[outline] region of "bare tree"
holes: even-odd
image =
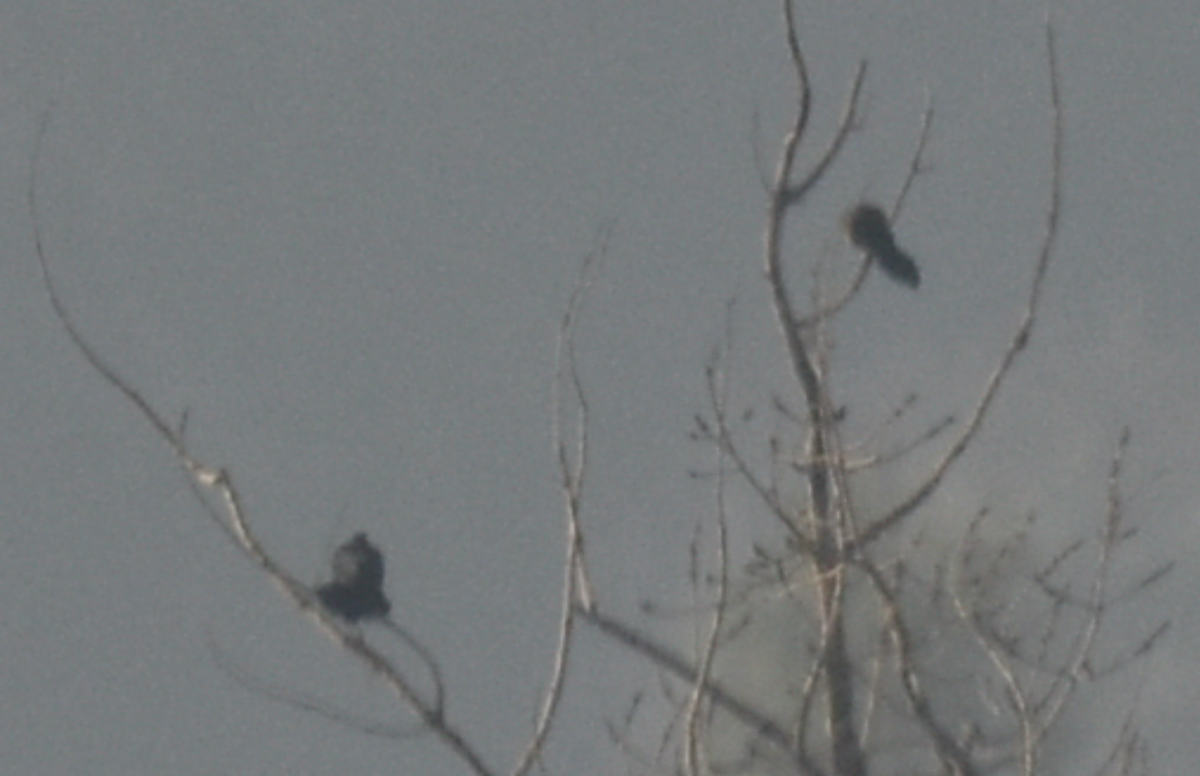
[[[784,238],[787,224],[803,217],[808,196],[831,170],[860,122],[859,103],[867,67],[863,61],[853,79],[836,132],[807,171],[796,163],[801,147],[810,143],[811,88],[791,2],[783,2],[786,36],[797,85],[795,120],[784,139],[768,190],[764,275],[791,373],[792,393],[771,402],[789,435],[747,438],[728,410],[727,345],[717,350],[707,371],[710,407],[697,418],[695,436],[717,451],[713,565],[693,577],[698,596],[707,601],[710,621],[692,656],[681,654],[585,599],[578,604],[580,617],[684,682],[666,693],[680,711],[650,763],[662,768],[661,753],[676,752],[675,764],[683,773],[791,773],[809,776],[932,773],[966,776],[988,773],[1042,774],[1040,755],[1080,690],[1149,653],[1168,628],[1165,622],[1105,650],[1100,645],[1118,634],[1106,627],[1116,607],[1161,580],[1171,567],[1161,566],[1115,591],[1111,559],[1134,535],[1123,506],[1121,475],[1129,431],[1119,439],[1108,476],[1108,506],[1095,537],[1078,539],[1039,567],[1024,566],[1033,517],[998,544],[986,538],[997,520],[985,509],[972,519],[956,552],[930,560],[918,516],[980,434],[998,395],[1032,337],[1057,236],[1062,183],[1062,108],[1053,28],[1046,26],[1047,114],[1051,156],[1043,237],[1032,262],[1027,295],[1007,345],[964,421],[949,416],[891,454],[854,460],[840,430],[845,410],[835,401],[828,373],[829,332],[857,295],[871,266],[914,289],[921,278],[916,262],[897,246],[891,227],[922,167],[932,110],[927,109],[906,179],[887,216],[881,207],[863,202],[846,212],[847,236],[865,255],[851,283],[832,298],[818,294],[807,315],[785,273]],[[726,544],[726,483],[746,486],[781,529],[783,549],[760,549],[743,575],[730,575]],[[864,510],[854,498],[857,478],[918,448],[943,447],[919,482],[881,511]],[[1147,752],[1131,713],[1109,747],[1102,773],[1145,772]],[[583,477],[563,466],[563,482],[574,503]],[[746,666],[766,659],[755,639],[782,654],[783,665]],[[637,752],[632,716],[615,735]],[[775,686],[768,693],[745,676],[756,668]],[[751,461],[764,446],[770,463],[760,472]],[[588,409],[572,373],[583,416]],[[1006,598],[1016,586],[1029,594]]]
[[[1058,230],[1063,132],[1053,32],[1047,25],[1048,121],[1053,159],[1040,250],[1032,257],[1028,290],[1010,339],[964,420],[946,418],[891,454],[855,461],[841,435],[844,412],[833,395],[828,372],[829,333],[855,299],[873,265],[912,289],[920,283],[919,265],[898,246],[892,227],[921,171],[933,110],[927,110],[903,187],[889,208],[862,202],[847,215],[848,236],[865,256],[842,292],[816,295],[807,313],[785,271],[784,239],[788,223],[803,216],[810,194],[827,176],[861,122],[859,102],[868,69],[864,61],[854,75],[837,129],[808,170],[799,168],[798,152],[811,138],[812,91],[792,4],[783,0],[784,35],[796,81],[796,113],[768,185],[763,264],[768,296],[790,369],[791,393],[771,401],[789,434],[748,440],[729,410],[728,358],[733,334],[716,350],[705,372],[710,406],[697,417],[694,435],[715,451],[715,553],[708,561],[695,551],[694,587],[706,604],[696,651],[688,655],[605,611],[587,573],[582,515],[588,466],[590,409],[576,360],[575,335],[588,291],[607,247],[607,230],[587,260],[562,320],[554,404],[555,438],[566,519],[558,642],[542,704],[523,752],[508,769],[488,762],[448,712],[442,671],[432,651],[392,618],[383,585],[383,556],[363,533],[343,545],[334,558],[331,581],[313,590],[263,549],[229,471],[197,459],[187,443],[186,417],[174,423],[107,362],[76,325],[56,288],[38,220],[37,151],[30,171],[29,203],[44,286],[62,329],[93,369],[143,415],[176,456],[213,526],[331,641],[375,672],[414,718],[411,727],[382,726],[293,691],[272,687],[217,656],[229,672],[253,690],[370,735],[399,739],[416,732],[432,733],[471,773],[523,775],[534,769],[559,716],[581,621],[674,677],[662,687],[681,713],[667,725],[658,755],[645,755],[644,768],[693,774],[753,772],[833,776],[927,773],[955,774],[1037,773],[1043,747],[1081,689],[1151,651],[1167,625],[1150,629],[1124,651],[1101,653],[1105,626],[1116,605],[1161,579],[1169,568],[1157,568],[1121,591],[1111,587],[1112,558],[1131,539],[1120,481],[1128,433],[1118,442],[1108,479],[1108,509],[1094,538],[1073,543],[1032,571],[1019,563],[1034,520],[998,546],[987,537],[989,512],[976,515],[955,554],[929,561],[917,518],[983,429],[995,400],[1033,334]],[[791,672],[779,678],[784,704],[749,693],[735,678],[747,636],[770,620],[773,612],[783,612]],[[726,488],[735,483],[749,488],[779,528],[783,541],[758,550],[743,573],[734,573],[727,547]],[[868,512],[855,502],[855,481],[864,469],[884,466],[915,448],[940,446],[935,462],[917,484],[880,512]],[[414,676],[366,639],[357,622],[383,619],[418,657],[421,676]],[[1103,766],[1109,774],[1145,771],[1146,749],[1131,715]],[[611,732],[636,761],[642,755],[630,730],[644,719],[635,710]],[[764,444],[771,458],[768,471],[758,471],[748,449]],[[1033,595],[1009,598],[997,594],[1018,579],[1026,582]],[[954,662],[966,679],[938,672]]]

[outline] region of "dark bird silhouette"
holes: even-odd
[[[382,586],[384,575],[384,560],[381,552],[373,544],[364,532],[358,532],[352,538],[337,549],[332,558],[331,565],[334,582],[353,587],[371,587],[378,588]]]
[[[878,206],[862,202],[845,215],[843,222],[851,242],[869,255],[893,280],[912,288],[918,288],[920,281],[920,272],[915,262],[897,246],[885,213]]]
[[[359,532],[337,549],[331,560],[332,580],[316,589],[316,597],[330,611],[350,622],[366,619],[382,619],[390,613],[391,605],[382,589],[384,577],[384,560],[381,552],[370,541],[364,532]]]

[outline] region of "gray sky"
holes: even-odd
[[[40,164],[40,223],[64,297],[97,347],[165,413],[190,412],[190,439],[201,456],[232,470],[263,539],[301,578],[319,580],[333,545],[364,528],[386,549],[396,612],[446,659],[452,715],[502,770],[523,744],[552,654],[562,534],[548,419],[555,329],[578,269],[604,222],[616,228],[578,340],[596,424],[586,517],[595,579],[610,610],[631,615],[643,597],[684,601],[688,537],[712,499],[685,471],[709,459],[685,437],[703,404],[703,362],[721,334],[724,301],[735,296],[739,400],[763,406],[782,358],[759,273],[764,194],[756,164],[772,165],[793,94],[775,2],[357,2],[38,2],[0,8],[0,222],[9,260],[0,263],[0,407],[4,511],[0,539],[9,616],[0,621],[0,713],[6,774],[464,772],[427,737],[401,743],[370,740],[245,693],[213,666],[210,639],[256,676],[384,714],[392,709],[369,675],[321,638],[206,523],[165,448],[136,413],[89,371],[57,327],[39,285],[25,195],[38,116],[54,105]],[[1173,636],[1142,673],[1144,721],[1162,773],[1183,772],[1200,758],[1194,731],[1200,622],[1185,602],[1199,569],[1180,549],[1196,537],[1197,341],[1196,95],[1200,93],[1200,20],[1185,2],[1056,2],[1067,133],[1064,223],[1039,331],[979,445],[934,507],[948,521],[965,520],[981,506],[1045,517],[1047,543],[1090,528],[1103,506],[1105,464],[1123,424],[1133,425],[1132,512],[1146,534],[1131,565],[1179,558],[1173,584],[1142,617],[1174,619]],[[897,229],[925,275],[917,295],[875,277],[836,330],[835,385],[864,436],[911,390],[923,397],[906,430],[967,404],[992,367],[1017,316],[1046,206],[1049,133],[1041,3],[926,0],[910,3],[824,3],[802,8],[803,40],[817,91],[816,146],[828,136],[857,59],[869,57],[865,125],[792,234],[797,284],[817,258],[838,278],[851,259],[836,230],[837,213],[860,196],[889,201],[902,180],[928,94],[936,110],[929,161]],[[652,672],[588,633],[548,764],[559,772],[621,772],[601,725]],[[747,516],[746,536],[766,525]]]

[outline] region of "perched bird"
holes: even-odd
[[[378,588],[382,586],[384,575],[384,561],[381,551],[371,543],[365,532],[359,532],[338,548],[334,554],[331,562],[333,581],[345,585],[355,587],[361,586]]]
[[[350,622],[366,619],[379,619],[387,616],[392,606],[382,590],[384,575],[384,560],[381,552],[370,541],[364,532],[359,532],[337,549],[331,560],[332,580],[316,589],[316,597],[327,609]]]
[[[852,243],[864,251],[894,280],[912,288],[918,288],[920,281],[919,269],[913,259],[898,248],[886,216],[882,209],[870,203],[861,203],[844,215],[843,224]]]
[[[390,613],[391,605],[384,593],[378,589],[359,589],[342,586],[334,582],[319,587],[316,592],[319,600],[328,610],[351,623],[361,620],[382,619]]]

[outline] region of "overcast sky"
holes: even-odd
[[[27,177],[40,116],[52,111],[39,162],[39,220],[62,295],[100,351],[170,417],[188,410],[190,441],[205,460],[231,469],[266,545],[303,580],[321,580],[330,550],[354,530],[367,530],[387,552],[395,611],[445,659],[452,715],[501,771],[523,745],[552,656],[563,530],[549,423],[555,333],[581,261],[610,222],[612,239],[577,341],[593,408],[593,460],[585,516],[598,592],[610,610],[634,618],[642,598],[686,603],[687,541],[712,499],[686,472],[711,457],[685,437],[704,401],[703,368],[733,297],[739,401],[765,408],[783,357],[760,278],[763,182],[794,107],[777,2],[706,0],[605,3],[581,0],[84,2],[10,0],[0,10],[0,336],[1,576],[9,613],[0,624],[0,720],[5,774],[465,773],[433,740],[375,741],[245,692],[214,665],[212,645],[262,679],[403,720],[369,674],[322,638],[207,523],[163,442],[72,350],[43,296],[32,249]],[[1184,550],[1197,536],[1198,325],[1200,18],[1188,3],[1076,0],[1052,4],[1060,48],[1066,139],[1064,222],[1040,326],[980,444],[923,519],[961,524],[983,505],[1016,519],[1032,508],[1044,517],[1046,545],[1092,528],[1103,507],[1107,460],[1124,424],[1132,427],[1130,514],[1145,533],[1128,566],[1178,559],[1172,585],[1143,606],[1144,623],[1170,616],[1173,635],[1140,674],[1144,726],[1163,774],[1195,768],[1200,624],[1190,600],[1200,569]],[[802,39],[816,87],[815,147],[829,137],[857,60],[869,58],[864,124],[791,233],[792,276],[802,297],[816,261],[833,281],[854,266],[837,228],[838,213],[862,196],[889,203],[901,184],[928,98],[936,109],[928,160],[896,231],[924,273],[916,294],[874,275],[835,331],[834,386],[862,440],[912,391],[922,400],[895,440],[969,404],[1012,332],[1039,240],[1048,194],[1049,128],[1042,2],[801,2]],[[587,632],[550,755],[552,773],[622,773],[603,726],[654,673]],[[743,537],[767,528],[761,515],[744,516]]]

